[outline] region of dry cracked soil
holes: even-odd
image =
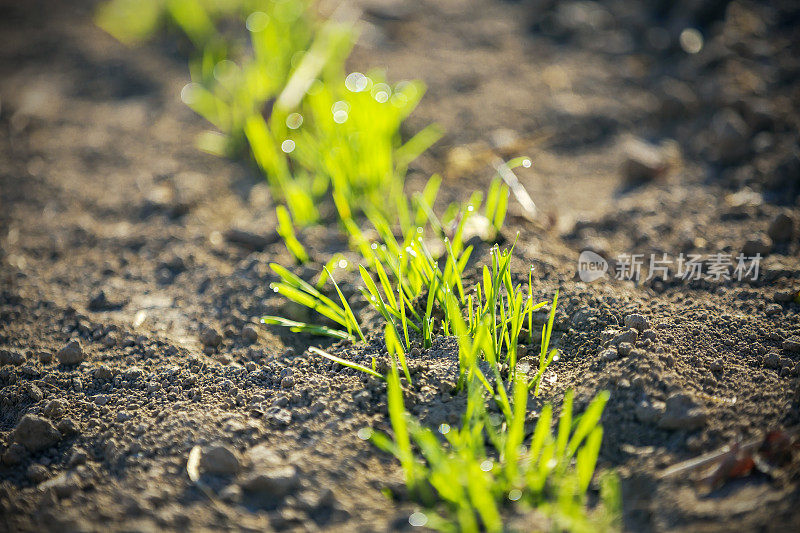
[[[701,1],[645,2],[450,0],[357,0],[364,13],[361,38],[348,65],[354,70],[384,67],[391,79],[420,78],[429,91],[407,125],[409,132],[433,120],[447,127],[448,135],[410,169],[409,189],[417,188],[431,172],[443,172],[445,193],[454,200],[488,183],[495,158],[527,154],[534,164],[518,174],[539,208],[532,222],[516,202],[511,206],[506,238],[520,232],[513,269],[525,275],[534,264],[535,293],[544,300],[560,290],[554,341],[562,355],[548,371],[539,402],[558,402],[571,386],[581,407],[600,389],[610,390],[599,468],[616,470],[623,484],[624,529],[636,531],[796,531],[800,525],[800,481],[796,456],[776,470],[731,480],[709,491],[690,472],[664,477],[665,468],[730,444],[799,425],[800,305],[796,297],[800,284],[800,11],[794,2]],[[385,396],[380,383],[306,353],[308,345],[324,343],[260,326],[256,317],[269,313],[304,318],[271,291],[269,261],[292,264],[274,229],[274,207],[265,184],[249,164],[198,153],[193,138],[206,127],[177,97],[187,80],[185,57],[171,37],[130,50],[92,25],[93,2],[0,1],[0,531],[293,530],[371,531],[404,530],[415,505],[404,501],[399,465],[357,436],[361,427],[387,428]],[[409,410],[431,425],[457,422],[462,399],[453,395],[455,344],[445,339],[412,354]],[[675,262],[664,275],[636,282],[609,276],[587,283],[577,275],[578,255],[586,249],[609,260],[611,274],[627,264],[621,254],[677,258],[700,255],[702,279],[681,279]],[[761,255],[756,280],[708,276],[713,254],[734,257]],[[317,262],[341,250],[353,261],[342,235],[327,225],[301,233]],[[357,361],[385,358],[378,327],[371,327],[366,346],[327,345],[331,351]],[[202,446],[203,483],[191,483],[185,467],[192,448]],[[353,275],[342,272],[345,291],[370,323]],[[315,269],[296,267],[297,274],[312,280]],[[522,520],[518,529],[537,530],[541,524]],[[475,264],[489,258],[484,244]]]

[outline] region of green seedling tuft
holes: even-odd
[[[282,281],[269,285],[274,291],[281,294],[291,301],[309,308],[347,329],[347,331],[335,330],[325,327],[301,323],[274,316],[266,316],[261,319],[265,324],[289,327],[294,331],[306,331],[331,336],[338,338],[354,340],[354,331],[363,342],[364,336],[355,316],[332,276],[329,275],[343,306],[340,306],[317,289],[280,265],[273,263],[269,265],[279,276]]]

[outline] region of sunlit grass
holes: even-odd
[[[332,274],[335,266],[349,263],[338,253],[321,269],[315,287],[278,263],[270,265],[278,279],[270,287],[288,300],[318,313],[320,323],[307,323],[280,316],[262,316],[262,323],[354,343],[366,343],[367,326],[382,329],[389,360],[386,373],[352,362],[315,347],[311,353],[385,382],[391,435],[373,432],[372,442],[398,458],[409,496],[426,507],[414,523],[446,531],[502,531],[509,506],[520,512],[535,510],[548,521],[531,528],[593,531],[618,527],[619,491],[613,476],[600,483],[600,504],[589,510],[586,496],[593,479],[602,438],[601,415],[609,393],[601,391],[580,416],[572,416],[573,391],[567,391],[554,432],[551,404],[534,413],[528,405],[540,392],[542,379],[558,352],[550,347],[559,293],[549,302],[535,302],[531,272],[526,283],[515,283],[510,266],[516,238],[505,251],[492,245],[487,264],[477,272],[478,283],[464,273],[475,249],[464,239],[471,225],[484,226],[483,239],[503,243],[502,232],[508,210],[509,188],[498,174],[485,192],[474,191],[467,199],[436,210],[442,179],[434,174],[420,192],[407,194],[404,180],[410,164],[442,136],[442,131],[434,124],[403,140],[400,126],[418,104],[426,89],[420,81],[390,83],[381,71],[345,74],[344,65],[356,38],[355,19],[337,12],[328,22],[317,19],[308,0],[111,0],[98,8],[97,23],[124,43],[142,42],[164,26],[177,31],[193,49],[190,60],[191,81],[180,94],[184,102],[216,128],[198,138],[198,147],[218,155],[250,157],[268,181],[276,203],[277,231],[296,263],[309,264],[312,259],[295,229],[320,222],[320,202],[330,202],[352,250],[357,251],[361,295],[378,312],[379,324],[362,324]],[[457,427],[426,428],[406,411],[404,397],[414,386],[408,362],[412,347],[430,348],[437,337],[454,337],[458,344],[458,377],[454,393],[464,395],[467,404]],[[519,365],[518,348],[526,330],[533,345],[534,312],[550,304],[535,365]],[[505,162],[506,170],[531,163],[524,157]]]

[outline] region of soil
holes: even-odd
[[[526,153],[534,165],[517,173],[540,211],[532,223],[518,204],[512,204],[505,237],[520,233],[514,269],[524,274],[533,263],[536,293],[544,300],[560,290],[554,342],[561,352],[536,402],[558,401],[573,386],[581,407],[600,389],[611,390],[599,468],[616,470],[622,479],[625,529],[636,531],[796,530],[800,525],[800,489],[796,460],[778,476],[751,474],[709,492],[685,475],[662,478],[664,468],[739,440],[800,424],[800,306],[794,298],[800,286],[800,13],[795,2],[504,2],[497,0],[364,0],[362,36],[349,65],[356,70],[384,67],[391,79],[420,78],[430,89],[407,126],[410,132],[433,120],[444,125],[449,134],[411,169],[410,190],[433,172],[442,172],[452,199],[488,183],[495,158]],[[404,500],[399,465],[357,435],[362,427],[388,427],[381,384],[305,352],[312,343],[359,362],[384,357],[376,326],[366,346],[333,345],[257,325],[261,314],[303,315],[271,292],[269,262],[292,263],[274,231],[274,208],[267,188],[250,165],[205,155],[194,148],[194,137],[207,126],[177,98],[187,79],[184,57],[172,37],[129,50],[92,25],[92,2],[42,2],[0,4],[0,384],[0,530],[310,530],[369,531],[405,529],[415,506]],[[587,284],[576,273],[578,254],[589,249],[612,261],[620,254],[762,254],[757,280],[677,280],[624,281],[606,277]],[[454,343],[444,339],[411,357],[416,386],[408,392],[410,409],[428,423],[456,422],[460,398],[452,396]],[[340,234],[324,225],[301,235],[318,262],[347,247]],[[205,447],[203,483],[195,484],[186,473],[193,447]],[[687,53],[680,45],[684,28],[697,28],[704,39],[698,53]],[[356,294],[354,276],[340,271],[349,295]],[[683,33],[684,49],[697,48],[696,33]],[[315,268],[295,269],[310,280]]]

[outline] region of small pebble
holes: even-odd
[[[213,474],[220,475],[232,475],[238,473],[240,466],[240,462],[237,453],[229,447],[223,444],[216,443],[208,446],[203,449],[200,459],[200,467],[202,471]]]
[[[81,363],[85,358],[82,346],[79,340],[72,340],[57,352],[57,358],[62,365],[75,365]]]
[[[772,249],[772,242],[766,235],[759,234],[753,235],[748,238],[742,248],[742,253],[746,256],[753,257],[759,254],[763,257],[764,256],[769,255]]]
[[[612,348],[603,350],[600,354],[600,358],[605,361],[613,361],[619,358],[618,351]]]
[[[666,400],[664,413],[660,418],[658,424],[662,429],[679,430],[677,429],[690,430],[699,428],[705,425],[708,417],[705,409],[697,403],[693,397],[687,393],[683,392],[679,392],[671,394]]]
[[[641,332],[651,327],[647,318],[640,314],[630,314],[624,317],[624,325],[629,328],[633,328]]]
[[[300,480],[297,470],[293,465],[286,465],[257,471],[245,477],[241,483],[242,488],[249,492],[263,492],[278,497],[282,497],[288,494],[299,486]]]
[[[767,233],[770,238],[775,242],[786,242],[791,241],[795,230],[794,231],[795,222],[793,218],[784,213],[779,213],[772,221],[769,226]]]
[[[788,351],[793,352],[800,352],[800,336],[793,336],[784,340],[782,344],[782,348]]]
[[[201,343],[207,347],[216,347],[220,345],[223,339],[219,332],[215,329],[211,327],[204,327],[201,332],[199,338]]]
[[[13,441],[23,446],[28,450],[32,452],[36,452],[50,447],[57,443],[61,438],[61,434],[53,425],[50,421],[45,418],[30,414],[25,414],[11,434]]]
[[[13,349],[0,349],[0,365],[6,365],[8,364],[17,366],[23,364],[25,361],[25,354],[19,350]]]
[[[243,340],[249,343],[254,343],[258,341],[259,336],[258,331],[254,325],[248,324],[243,327],[241,331],[241,336]]]

